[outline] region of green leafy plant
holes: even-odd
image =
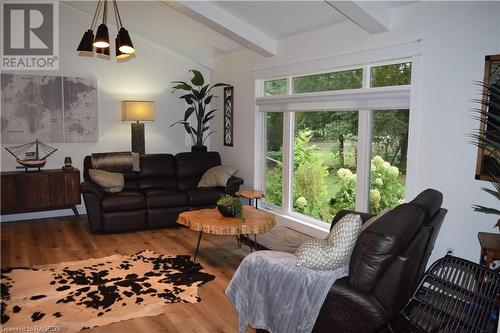
[[[371,161],[370,190],[369,194],[370,206],[372,212],[377,213],[386,208],[391,208],[404,202],[405,192],[405,187],[398,181],[399,171],[397,167],[392,165],[379,156],[374,156]],[[337,211],[345,209],[350,210],[354,209],[356,192],[356,175],[348,169],[338,169],[337,174],[340,183],[340,187],[333,200],[334,210]]]
[[[225,83],[217,83],[212,85],[208,84],[205,85],[205,80],[202,73],[196,70],[189,70],[193,73],[193,77],[191,80],[191,84],[183,81],[172,81],[173,87],[172,93],[178,90],[182,90],[187,93],[179,97],[189,104],[184,114],[184,118],[172,124],[170,127],[178,124],[183,125],[187,133],[191,136],[194,145],[202,146],[207,138],[216,131],[209,131],[209,121],[215,116],[216,108],[206,112],[206,109],[214,97],[212,93],[212,89],[217,87],[230,86]],[[194,127],[190,124],[189,119],[194,114],[196,118],[196,123]]]
[[[235,197],[229,195],[225,195],[218,200],[217,203],[218,206],[228,206],[232,207],[235,216],[241,218],[243,215],[243,207],[239,199]]]
[[[482,190],[493,196],[500,201],[500,134],[500,114],[492,112],[492,110],[500,110],[500,82],[490,84],[478,83],[483,89],[486,98],[475,100],[481,106],[476,109],[474,118],[480,121],[481,125],[479,130],[471,135],[472,143],[483,150],[483,154],[487,156],[489,162],[491,167],[486,169],[485,172],[489,178],[489,182],[492,184],[494,189],[483,187]],[[500,216],[500,210],[496,208],[479,205],[473,205],[474,210],[478,212]],[[500,228],[500,218],[498,218],[495,226]]]

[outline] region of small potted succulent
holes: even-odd
[[[226,195],[222,197],[217,201],[217,208],[218,210],[223,216],[228,217],[236,217],[241,218],[243,214],[243,208],[241,203],[238,198],[228,195]]]

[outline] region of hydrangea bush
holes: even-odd
[[[338,183],[338,192],[329,194],[327,182],[329,175],[329,169],[319,156],[315,145],[309,144],[312,134],[309,130],[298,131],[294,144],[293,208],[296,211],[327,222],[331,221],[332,216],[337,212],[344,209],[351,210],[355,209],[356,187],[356,174],[347,168],[340,168],[335,173]],[[405,189],[398,179],[400,173],[397,167],[392,165],[379,156],[374,156],[371,161],[371,180],[369,196],[371,212],[375,214],[388,207],[394,207],[404,201]],[[266,190],[266,200],[276,205],[281,205],[282,195],[282,165],[280,161],[273,167],[267,169]]]

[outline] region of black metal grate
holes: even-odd
[[[446,256],[433,264],[425,274],[418,288],[402,312],[403,316],[417,329],[424,332],[454,333],[459,332],[492,332],[496,324],[491,318],[493,310],[498,308],[497,298],[500,287],[500,274],[487,268],[466,260],[451,256]]]

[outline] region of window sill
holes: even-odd
[[[327,236],[329,232],[330,225],[325,223],[325,226],[317,225],[322,222],[316,222],[308,221],[307,217],[303,218],[294,214],[288,214],[278,211],[278,208],[266,207],[259,205],[259,209],[267,211],[274,214],[277,218],[277,224],[289,226],[291,228],[309,235],[318,238],[323,238]]]

